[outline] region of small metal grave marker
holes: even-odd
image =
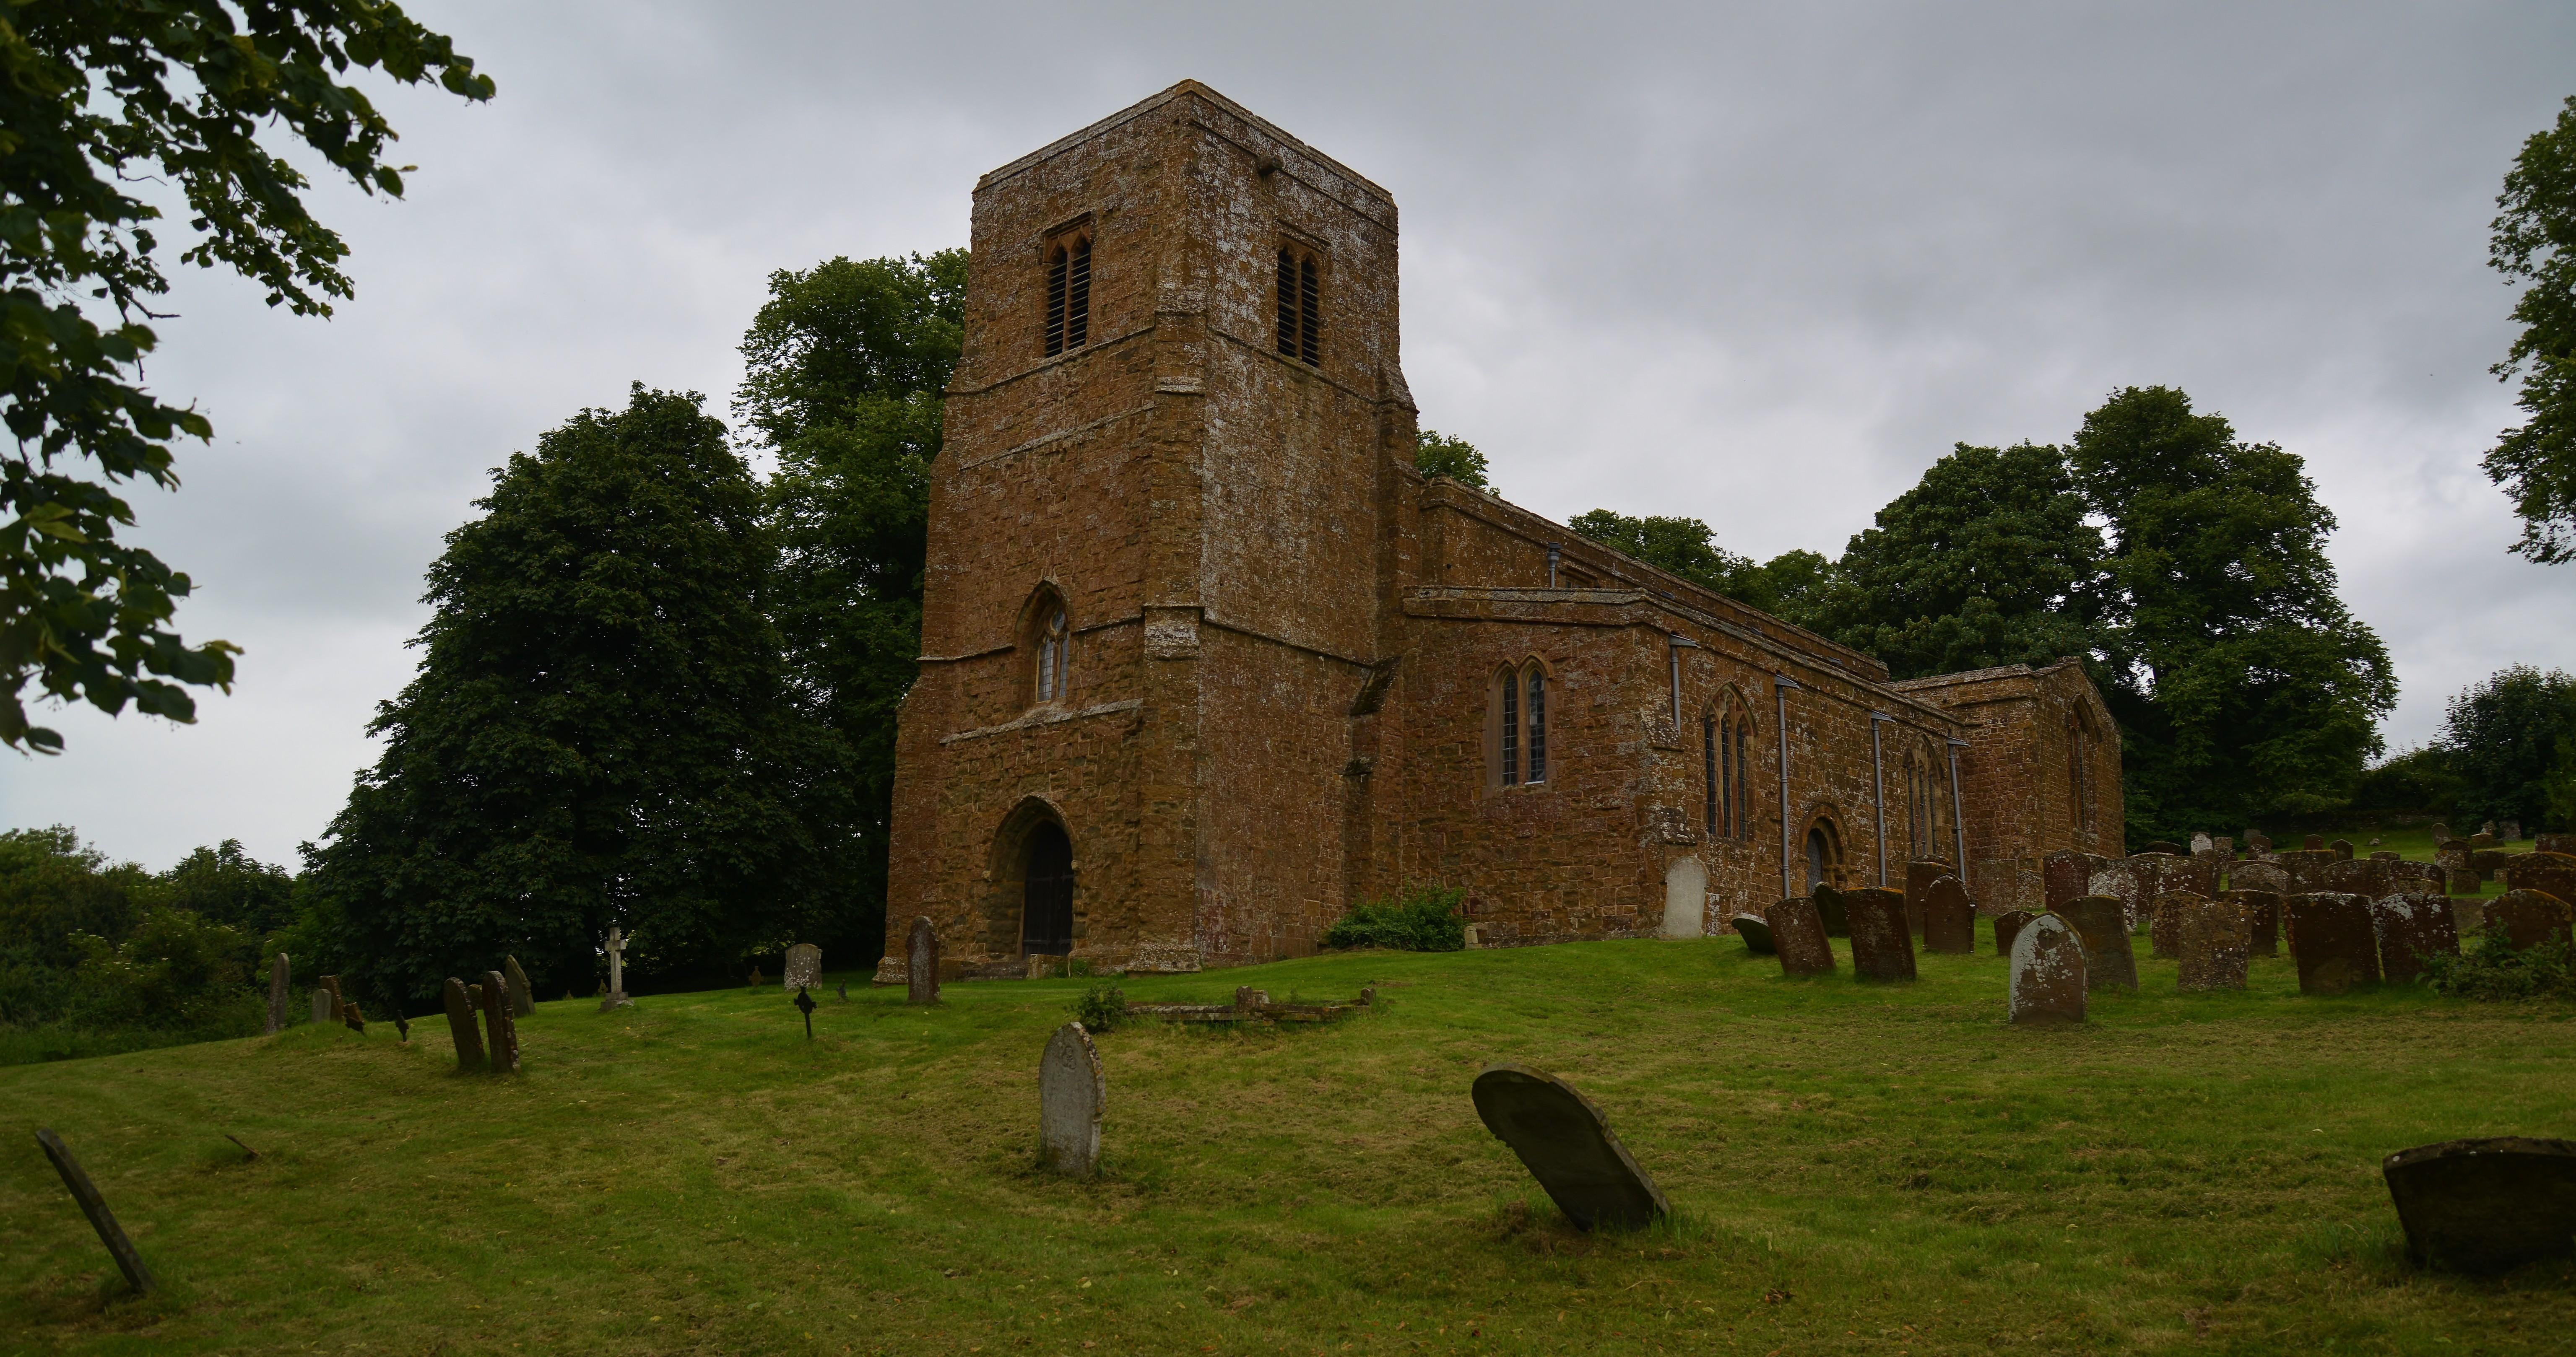
[[[811,1015],[817,1006],[805,987],[799,986],[793,1005],[801,1011],[804,1018],[806,1035],[810,1041],[813,1036]]]
[[[58,1135],[51,1128],[38,1128],[35,1137],[132,1288],[138,1293],[150,1292],[156,1284],[148,1268],[115,1219],[93,1183]]]

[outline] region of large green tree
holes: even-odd
[[[774,556],[757,482],[698,397],[637,388],[623,410],[584,410],[497,471],[481,517],[453,531],[427,577],[434,614],[415,643],[424,651],[417,677],[370,725],[385,747],[309,859],[312,902],[334,963],[379,999],[426,1006],[443,976],[477,974],[515,952],[542,992],[592,986],[600,941],[613,924],[626,929],[642,972],[703,973],[799,939],[817,892],[818,853],[799,805],[822,760],[789,694],[777,635],[762,607]]]
[[[2196,413],[2186,393],[2165,387],[2130,387],[2087,415],[2068,450],[2078,487],[2109,526],[2106,695],[2122,728],[2129,836],[2134,841],[2239,825],[2270,814],[2315,812],[2345,804],[2367,760],[2383,748],[2376,724],[2395,703],[2396,684],[2384,645],[2343,604],[2324,544],[2335,523],[2297,457],[2272,444],[2242,442],[2222,415]]]
[[[2530,136],[2505,179],[2490,242],[2490,264],[2523,287],[2511,316],[2523,329],[2494,373],[2501,379],[2522,378],[2516,402],[2527,418],[2520,427],[2505,431],[2483,461],[2485,470],[2513,499],[2524,530],[2512,550],[2542,563],[2560,563],[2576,557],[2576,95],[2566,100],[2553,127]]]
[[[1567,526],[1580,535],[1613,548],[1633,558],[1750,606],[1804,624],[1803,603],[1826,587],[1832,566],[1814,552],[1792,551],[1766,565],[1716,546],[1710,526],[1698,518],[1671,516],[1628,516],[1600,507],[1567,520]]]
[[[205,415],[145,390],[141,364],[157,343],[151,306],[168,288],[160,266],[159,208],[128,189],[157,181],[186,203],[183,263],[233,269],[297,314],[329,315],[331,298],[351,296],[344,241],[305,211],[306,178],[285,156],[306,153],[367,193],[402,194],[400,171],[385,160],[396,134],[361,89],[340,79],[355,65],[408,85],[432,79],[466,100],[489,99],[494,87],[449,41],[382,0],[5,0],[0,3],[0,411],[16,447],[0,457],[0,745],[58,753],[62,737],[28,719],[29,686],[51,700],[192,721],[191,685],[229,686],[236,648],[218,640],[191,645],[171,629],[176,601],[192,591],[191,579],[117,536],[135,520],[117,487],[133,480],[176,487],[172,441],[213,435]]]
[[[803,811],[831,868],[823,875],[834,930],[819,940],[864,961],[882,948],[896,713],[917,674],[931,465],[942,445],[942,393],[960,353],[968,254],[952,250],[908,259],[831,260],[804,271],[779,270],[741,346],[748,370],[734,407],[779,459],[764,508],[781,551],[767,599],[782,642],[794,700],[833,748],[801,790]]]
[[[2447,755],[2457,788],[2451,810],[2464,832],[2485,820],[2521,822],[2527,832],[2564,823],[2564,809],[2551,810],[2552,790],[2576,749],[2576,679],[2561,671],[2516,664],[2450,698],[2438,747]]]

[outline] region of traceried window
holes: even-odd
[[[1704,819],[1711,838],[1743,839],[1749,836],[1751,820],[1747,758],[1751,721],[1741,712],[1731,708],[1723,714],[1707,714],[1703,719]]]
[[[1091,282],[1092,242],[1088,227],[1059,235],[1048,243],[1045,339],[1045,353],[1049,358],[1086,345],[1088,337],[1088,305]]]
[[[1037,638],[1035,701],[1041,704],[1062,700],[1066,688],[1066,667],[1069,633],[1067,616],[1060,607],[1049,609]]]
[[[1528,783],[1544,783],[1548,773],[1546,711],[1546,677],[1543,670],[1533,663],[1525,674],[1527,718],[1527,745]]]
[[[1721,757],[1721,726],[1714,713],[1703,716],[1703,749],[1705,796],[1704,814],[1706,834],[1715,839],[1723,834],[1721,815],[1722,800]]]
[[[1314,253],[1299,246],[1283,245],[1278,252],[1276,278],[1276,346],[1278,353],[1313,366],[1320,366],[1321,301],[1319,261]]]
[[[1548,734],[1549,680],[1544,666],[1534,660],[1524,666],[1506,666],[1495,673],[1489,685],[1488,746],[1492,784],[1507,787],[1540,784],[1549,780],[1550,750]]]

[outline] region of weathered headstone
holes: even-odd
[[[2289,874],[2283,867],[2272,863],[2246,862],[2231,865],[2227,878],[2228,888],[2257,890],[2284,895],[2290,893],[2291,881]]]
[[[2142,846],[2138,851],[2144,853],[2179,856],[2185,852],[2183,845],[2165,840],[2153,840]]]
[[[2138,984],[2129,926],[2124,905],[2117,898],[2096,895],[2083,897],[2054,912],[2072,929],[2084,951],[2084,974],[2088,992],[2109,989],[2137,990]]]
[[[607,1012],[618,1007],[632,1007],[632,1002],[623,989],[622,958],[627,942],[621,928],[612,926],[603,948],[609,964],[610,976],[601,996],[600,1012]]]
[[[2183,911],[2191,905],[2208,903],[2207,898],[2195,892],[2183,891],[2167,891],[2156,896],[2150,906],[2149,931],[2151,956],[2158,958],[2174,958],[2180,956],[2180,941]]]
[[[783,988],[789,990],[820,988],[822,983],[819,946],[811,944],[797,944],[787,949],[783,974]]]
[[[1774,954],[1775,947],[1769,922],[1760,916],[1751,914],[1741,914],[1733,917],[1729,922],[1736,934],[1744,940],[1748,952],[1759,955]]]
[[[338,1021],[338,1004],[328,988],[318,988],[313,991],[312,1000],[311,1020],[316,1024],[329,1024]]]
[[[2447,822],[2435,821],[2431,828],[2431,834],[2437,844],[2452,837],[2452,833]]]
[[[2392,984],[2410,984],[2421,974],[2425,956],[2458,954],[2458,939],[2450,900],[2440,895],[2412,893],[2387,895],[2371,903],[2383,980]]]
[[[2327,846],[2321,834],[2308,834],[2303,837],[2303,849],[2307,851],[2321,851]]]
[[[2043,884],[2043,909],[2052,910],[2087,893],[2094,866],[2088,855],[2072,850],[2061,850],[2047,855],[2042,864]]]
[[[2496,836],[2491,832],[2483,831],[2470,836],[2469,843],[2472,850],[2491,850],[2497,846]]]
[[[155,1279],[87,1174],[54,1130],[40,1126],[35,1133],[41,1147],[135,1293],[147,1293],[154,1289]]]
[[[2193,855],[2214,851],[2216,847],[2215,840],[2205,832],[2196,832],[2189,839],[2189,849]]]
[[[275,955],[272,963],[265,1032],[272,1034],[281,1031],[288,1023],[290,968],[287,954],[282,952]]]
[[[446,980],[442,992],[446,1015],[450,1024],[460,1072],[480,1072],[489,1068],[484,1049],[476,1024],[475,1004],[461,980],[451,977]]]
[[[2084,1021],[2088,984],[2084,950],[2074,931],[2056,913],[2041,913],[2017,930],[2009,950],[2008,1021],[2015,1025],[2046,1025]]]
[[[2187,991],[2242,990],[2246,985],[2252,931],[2245,907],[2235,899],[2208,900],[2197,896],[2168,897],[2176,928],[2176,950],[2179,961],[2177,987]]]
[[[2402,854],[2393,850],[2380,850],[2375,847],[2378,843],[2378,839],[2374,839],[2370,842],[2375,848],[2369,855],[2371,861],[2393,863],[2402,861]]]
[[[2272,840],[2258,832],[2249,829],[2245,837],[2246,848],[2249,854],[2270,854],[2275,846]]]
[[[1798,977],[1832,973],[1836,962],[1813,899],[1793,898],[1780,900],[1768,909],[1765,918],[1770,927],[1774,946],[1785,976]]]
[[[1945,872],[1926,884],[1919,898],[1925,951],[1932,953],[1966,955],[1974,952],[1976,915],[1973,903],[1959,880]]]
[[[2011,957],[2015,938],[2018,932],[2029,924],[2040,912],[2022,909],[2007,912],[1996,917],[1994,921],[1994,932],[1997,954],[2007,958]]]
[[[2356,856],[2354,846],[2350,841],[2343,839],[2335,839],[2327,847],[2338,860],[2350,861]]]
[[[1910,933],[1919,938],[1925,936],[1926,922],[1926,893],[1934,881],[1949,873],[1948,864],[1935,860],[1911,860],[1906,863],[1904,894],[1904,907]]]
[[[2360,896],[2338,893],[2310,893],[2291,897],[2285,912],[2292,956],[2298,970],[2301,993],[2312,995],[2338,995],[2379,979],[2378,952],[2375,926],[2368,905]]]
[[[939,972],[941,947],[934,926],[926,916],[920,916],[911,924],[907,939],[907,1002],[914,1004],[936,1004],[939,999]]]
[[[2576,856],[2576,834],[2566,833],[2541,833],[2536,838],[2534,852]]]
[[[502,973],[508,986],[514,1018],[533,1016],[533,992],[525,972],[513,955],[505,955]]]
[[[2496,821],[2488,820],[2481,823],[2480,833],[2493,837],[2497,828]]]
[[[2517,842],[2523,838],[2521,825],[2518,821],[2508,820],[2499,823],[2497,833],[2500,842]]]
[[[2409,1257],[2419,1265],[2477,1274],[2499,1273],[2531,1261],[2568,1255],[2576,1246],[2576,1143],[2554,1139],[2502,1137],[2451,1141],[2398,1151],[2383,1160],[2383,1174],[2407,1238]]]
[[[1057,1029],[1044,1048],[1039,1075],[1041,1157],[1048,1169],[1084,1179],[1096,1176],[1101,1146],[1101,1126],[1106,1096],[1105,1077],[1090,1036],[1080,1022],[1070,1022]]]
[[[1825,932],[1829,937],[1847,937],[1849,932],[1847,897],[1844,892],[1827,885],[1817,885],[1810,894]]]
[[[514,1073],[520,1069],[520,1055],[507,980],[497,971],[487,971],[483,979],[481,1001],[492,1070],[496,1073]]]
[[[1874,981],[1913,980],[1918,976],[1912,938],[1906,927],[1904,897],[1900,892],[1878,888],[1863,888],[1845,893],[1855,976]]]
[[[2501,865],[2500,874],[2507,888],[2537,890],[2576,904],[2576,856],[2557,853],[2533,852],[2511,856]]]
[[[364,1018],[359,1004],[353,1000],[342,1005],[341,1020],[349,1029],[363,1033],[364,1029]]]
[[[2486,904],[2484,922],[2489,925],[2500,925],[2507,941],[2518,951],[2550,943],[2563,944],[2569,940],[2571,929],[2571,909],[2567,902],[2551,894],[2529,889],[2515,889]]]
[[[2105,862],[2092,876],[2088,891],[2090,897],[2115,899],[2121,903],[2123,931],[2133,929],[2145,919],[2159,873],[2154,862],[2139,855]]]
[[[2479,895],[2484,883],[2482,875],[2473,869],[2462,866],[2448,869],[2446,873],[2446,892],[2453,895]]]
[[[2248,926],[2248,948],[2250,956],[2277,957],[2281,910],[2284,898],[2281,894],[2269,890],[2239,889],[2226,892],[2224,898],[2235,902],[2243,912]]]
[[[1568,1083],[1538,1071],[1507,1064],[1486,1068],[1472,1084],[1472,1097],[1481,1119],[1492,1134],[1509,1146],[1568,1220],[1580,1229],[1639,1229],[1670,1213],[1666,1199],[1616,1137],[1603,1114]],[[1902,926],[1902,894],[1885,892],[1896,897],[1895,917]]]

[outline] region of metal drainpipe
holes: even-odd
[[[1680,689],[1679,660],[1679,650],[1685,648],[1699,648],[1696,642],[1678,634],[1668,634],[1668,650],[1670,678],[1672,719],[1677,742],[1681,737],[1682,707]]]
[[[1782,828],[1782,899],[1795,898],[1796,892],[1792,885],[1792,824],[1789,814],[1789,770],[1785,699],[1786,691],[1801,689],[1801,685],[1785,675],[1774,675],[1778,743],[1779,785],[1779,812]]]
[[[1886,821],[1883,792],[1883,772],[1881,752],[1881,725],[1895,719],[1883,713],[1873,712],[1871,716],[1873,744],[1873,789],[1876,824],[1876,851],[1878,887],[1887,889],[1886,842]]]
[[[1957,877],[1963,889],[1968,887],[1968,875],[1965,863],[1963,806],[1957,766],[1958,750],[1966,746],[1966,742],[1950,738],[1947,742],[1948,761],[1954,808],[1954,858]]]
[[[1559,587],[1559,568],[1561,556],[1561,544],[1552,542],[1547,544],[1548,588],[1554,589]]]

